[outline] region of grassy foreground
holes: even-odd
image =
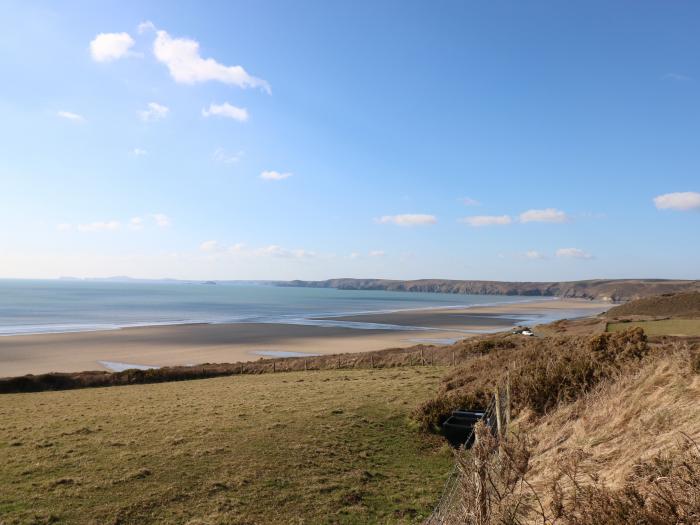
[[[439,438],[418,434],[407,417],[417,402],[431,397],[444,370],[438,367],[391,369],[296,372],[71,391],[3,395],[0,410],[0,524],[31,523],[168,524],[333,523],[416,523],[430,512],[452,463],[452,455]]]

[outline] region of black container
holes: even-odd
[[[484,413],[479,411],[457,410],[444,422],[442,426],[443,434],[453,447],[458,447],[463,445],[467,448],[471,447],[474,439],[472,431],[475,424],[482,419]]]

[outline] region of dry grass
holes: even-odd
[[[134,524],[157,523],[182,524],[319,523],[417,523],[427,514],[439,493],[451,463],[451,454],[438,438],[419,436],[407,417],[416,400],[428,398],[444,369],[424,367],[376,370],[349,370],[247,375],[182,382],[54,392],[4,395],[0,407],[0,524],[28,523]]]
[[[451,523],[500,524],[589,525],[613,523],[633,523],[639,525],[687,525],[700,523],[700,413],[697,406],[700,399],[700,351],[691,344],[676,341],[659,348],[638,366],[625,368],[601,381],[593,388],[542,416],[526,408],[515,422],[507,440],[499,442],[483,429],[474,449],[467,453],[459,453],[457,460],[461,474],[460,497],[449,509]]]

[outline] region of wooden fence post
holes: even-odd
[[[452,365],[454,368],[455,364],[455,354],[454,349],[451,353],[451,359]]]
[[[497,384],[495,391],[495,408],[496,412],[497,432],[500,439],[502,432],[502,423],[501,404],[500,389]]]
[[[374,361],[373,354],[370,354],[370,356],[371,368],[374,369]]]
[[[506,395],[505,404],[505,429],[507,433],[510,425],[511,419],[511,395],[510,374],[507,368],[506,375],[506,390],[505,397]]]
[[[274,360],[273,362],[273,373],[277,372],[276,371],[276,364]]]
[[[339,369],[341,368],[340,363],[340,357],[338,354],[337,363],[337,368]]]
[[[422,366],[425,366],[425,362],[423,348],[421,348],[420,351],[421,362]]]
[[[308,360],[306,359],[304,359],[304,371],[307,371],[308,369]]]

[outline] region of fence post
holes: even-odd
[[[510,425],[511,419],[511,396],[510,373],[508,369],[506,371],[506,390],[505,397],[506,395],[505,404],[505,429],[507,433]]]
[[[501,404],[500,389],[497,384],[495,391],[495,406],[496,412],[497,432],[500,440],[502,433],[502,423]]]
[[[306,359],[304,359],[304,371],[307,371],[308,369],[308,360]]]
[[[370,356],[371,368],[374,369],[374,363],[373,354],[370,354]]]
[[[454,368],[455,364],[455,353],[453,349],[451,353],[451,359],[452,365]]]
[[[337,368],[339,369],[341,368],[340,363],[340,357],[338,354],[337,363]]]
[[[276,364],[274,360],[273,362],[273,373],[277,372],[276,371]]]
[[[423,348],[421,348],[420,351],[421,362],[422,366],[425,366],[425,362]]]

